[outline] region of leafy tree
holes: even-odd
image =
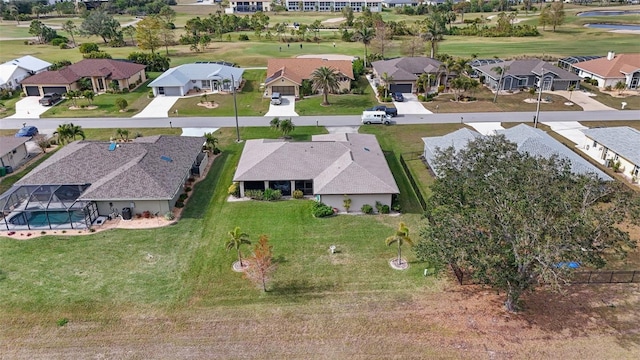
[[[393,81],[394,80],[393,77],[386,72],[385,72],[381,75],[381,79],[384,83],[385,96],[383,97],[387,98],[388,96],[388,94],[389,88]]]
[[[454,264],[465,270],[471,270],[471,276],[478,281],[506,292],[506,306],[509,311],[518,310],[520,296],[540,283],[546,283],[558,289],[567,281],[570,274],[568,268],[556,265],[563,262],[575,261],[588,266],[602,267],[605,263],[604,254],[624,254],[625,249],[636,247],[627,234],[617,227],[629,210],[622,201],[628,197],[614,182],[604,183],[593,174],[572,174],[569,161],[554,156],[550,158],[534,157],[525,152],[518,152],[517,144],[507,141],[503,135],[482,137],[469,142],[466,148],[458,151],[451,147],[437,152],[434,163],[438,176],[432,187],[432,195],[428,201],[425,216],[427,224],[416,247],[417,257],[435,264]]]
[[[138,45],[138,47],[144,50],[150,50],[152,54],[155,54],[155,49],[162,45],[162,41],[160,35],[162,29],[164,25],[157,16],[148,16],[136,24],[136,38]]]
[[[253,250],[253,254],[247,260],[248,266],[244,273],[244,277],[249,280],[260,288],[265,292],[267,292],[267,285],[272,273],[276,270],[276,265],[273,260],[272,246],[269,244],[267,235],[261,235]]]
[[[218,138],[214,136],[214,133],[210,132],[208,132],[204,134],[206,147],[211,151],[214,152],[217,148],[217,146],[219,142]]]
[[[71,100],[72,103],[75,108],[77,105],[76,101],[79,96],[80,98],[80,91],[76,90],[69,90],[65,95],[66,98]]]
[[[93,51],[95,52],[91,52],[84,54],[83,53],[83,58],[86,59],[112,59],[112,57],[110,53],[103,51]]]
[[[312,87],[313,91],[322,91],[323,95],[323,105],[330,105],[328,99],[329,93],[335,93],[339,91],[339,83],[338,81],[339,75],[337,70],[333,68],[323,66],[313,71],[311,75]]]
[[[364,59],[363,59],[365,69],[367,66],[367,47],[371,42],[371,41],[375,36],[375,32],[372,28],[363,27],[355,32],[353,35],[353,40],[360,42],[364,45]]]
[[[619,81],[615,84],[614,89],[617,90],[619,95],[622,95],[627,87],[625,82],[621,80],[622,81]]]
[[[29,32],[32,35],[37,36],[39,43],[47,43],[57,37],[57,32],[51,28],[45,25],[39,20],[34,20],[30,23]]]
[[[404,243],[406,243],[413,247],[413,240],[409,236],[409,230],[407,226],[401,221],[396,232],[393,236],[386,238],[385,242],[388,247],[394,244],[397,244],[398,257],[396,261],[396,265],[400,266],[402,265],[401,248]]]
[[[127,141],[128,141],[130,133],[129,130],[125,129],[118,128],[116,131],[116,135],[120,137],[120,139],[126,142]],[[125,107],[126,109],[126,104]]]
[[[81,94],[88,100],[89,104],[92,104],[93,100],[95,96],[95,92],[91,90],[86,90]]]
[[[123,35],[128,36],[131,40],[132,45],[135,46],[136,46],[136,44],[134,38],[135,35],[137,30],[135,26],[129,25],[127,26],[125,26],[122,30]]]
[[[83,141],[85,138],[84,132],[80,126],[72,123],[66,124],[60,124],[54,133],[58,138],[58,142],[63,145],[71,141],[75,141],[77,137],[81,137]]]
[[[45,135],[39,134],[34,139],[34,141],[42,151],[42,153],[46,153],[46,149],[50,147],[50,142]]]
[[[77,32],[78,28],[72,20],[69,20],[62,24],[62,30],[66,31],[71,37],[72,38],[73,46],[76,47],[75,37],[74,36]]]
[[[97,9],[90,12],[81,25],[81,32],[88,36],[98,36],[102,38],[105,44],[112,40],[118,38],[120,23],[104,10],[100,9]]]
[[[241,269],[245,266],[242,261],[241,246],[245,244],[250,246],[251,242],[249,239],[249,235],[241,231],[240,227],[235,227],[233,230],[228,232],[229,237],[225,243],[225,247],[227,251],[234,249],[236,250]]]
[[[553,2],[549,7],[549,11],[548,15],[549,23],[552,27],[552,31],[555,32],[557,26],[563,25],[565,19],[564,4],[563,2]]]
[[[165,71],[169,68],[171,59],[166,56],[159,54],[153,54],[138,52],[133,52],[128,55],[127,59],[135,63],[140,64],[146,65],[146,70],[151,71],[158,72]]]
[[[273,130],[279,130],[280,124],[281,121],[280,121],[279,117],[274,117],[270,122],[270,128]]]
[[[115,101],[115,105],[121,110],[119,111],[123,111],[127,108],[128,104],[127,100],[123,98],[117,98]]]
[[[93,43],[82,43],[79,48],[80,53],[85,54],[92,52],[96,52],[99,51],[99,47],[97,44]]]
[[[353,10],[350,6],[346,6],[342,8],[341,12],[344,17],[346,21],[346,25],[349,27],[353,26],[354,20],[355,18]]]

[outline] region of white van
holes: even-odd
[[[271,104],[276,105],[280,105],[282,100],[281,95],[279,92],[273,92],[271,98]]]
[[[363,124],[382,124],[389,125],[391,122],[391,116],[384,111],[363,111],[361,119]]]

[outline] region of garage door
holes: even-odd
[[[38,87],[36,86],[26,86],[25,89],[28,97],[29,96],[40,96],[40,92]]]
[[[164,87],[164,95],[167,96],[181,96],[181,88],[179,87]]]
[[[412,84],[393,84],[391,85],[390,86],[390,91],[393,92],[408,93],[412,93]]]
[[[65,94],[67,91],[66,87],[43,87],[43,91],[45,94],[48,93],[52,93]]]
[[[278,92],[282,95],[295,95],[295,87],[293,86],[272,86],[272,93],[274,92]]]

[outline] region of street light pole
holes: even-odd
[[[536,114],[534,117],[534,128],[537,128],[538,120],[539,122],[540,105],[541,101],[542,89],[544,78],[544,68],[542,68],[541,71],[541,77],[538,84],[539,90],[536,109]]]
[[[240,143],[240,136],[238,118],[238,112],[236,96],[236,91],[235,82],[233,74],[231,75],[233,94],[235,116],[236,130],[237,138],[236,142]]]

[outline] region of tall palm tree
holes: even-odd
[[[385,98],[387,98],[389,90],[390,85],[393,81],[393,77],[386,72],[385,72],[381,75],[381,79],[384,83],[385,93]]]
[[[244,244],[249,245],[252,243],[249,239],[249,235],[241,231],[240,227],[235,227],[233,230],[228,232],[229,238],[225,244],[226,251],[229,251],[234,248],[237,252],[238,259],[241,267],[243,267],[242,258],[240,247]]]
[[[371,28],[364,27],[355,31],[353,39],[360,42],[364,44],[364,66],[366,69],[367,63],[367,47],[371,42],[375,36],[375,30]]]
[[[330,105],[328,99],[329,93],[335,93],[339,91],[339,86],[338,79],[339,75],[337,70],[329,67],[321,67],[313,71],[311,79],[312,83],[312,89],[315,91],[322,91],[323,95],[323,101],[322,105]]]
[[[438,43],[443,40],[444,29],[442,29],[442,26],[436,21],[432,21],[434,20],[428,22],[422,33],[422,38],[430,44],[430,57],[433,58],[435,57],[437,51]]]
[[[495,91],[493,102],[496,103],[499,92],[502,85],[502,81],[504,76],[504,73],[509,70],[510,66],[506,66],[505,67],[504,62],[502,66],[497,66],[490,69],[500,75],[497,86],[496,93]]]
[[[73,123],[69,123],[68,125],[69,129],[69,134],[71,138],[75,141],[77,137],[81,137],[83,141],[86,137],[84,132],[81,126],[79,125],[74,125]]]
[[[69,126],[69,124],[60,124],[57,128],[55,132],[53,134],[57,136],[59,144],[62,145],[66,144],[71,138]]]
[[[388,237],[385,241],[387,246],[391,246],[393,243],[397,244],[398,257],[397,261],[397,265],[402,265],[401,250],[402,245],[405,243],[410,244],[408,245],[413,246],[413,242],[409,235],[409,230],[404,222],[400,222],[400,223],[396,232],[395,235]]]

